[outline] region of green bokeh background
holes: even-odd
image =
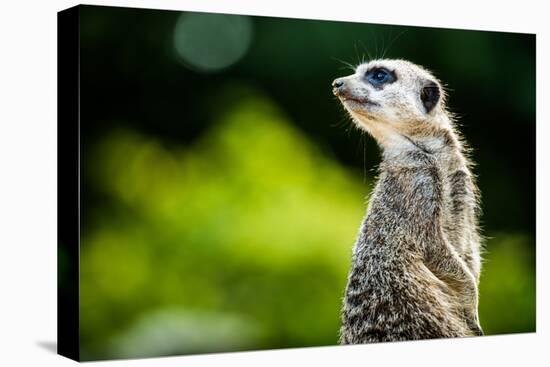
[[[81,195],[80,330],[82,359],[102,359],[337,344],[339,311],[355,236],[365,211],[365,200],[373,184],[379,153],[374,141],[354,130],[331,91],[331,80],[351,72],[341,60],[354,64],[373,57],[405,58],[431,69],[448,86],[450,109],[460,116],[461,130],[471,146],[483,199],[483,229],[487,240],[480,289],[480,321],[487,335],[535,331],[535,35],[530,35],[262,17],[212,16],[178,12],[83,6],[81,10]],[[194,19],[194,31],[177,25],[184,19]],[[223,66],[225,54],[231,62]]]

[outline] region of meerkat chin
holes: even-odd
[[[357,125],[375,138],[383,152],[377,183],[371,193],[366,216],[363,220],[352,254],[352,263],[344,298],[340,342],[344,344],[479,335],[483,334],[478,318],[478,285],[481,262],[480,253],[481,244],[478,225],[479,195],[462,142],[454,128],[452,118],[445,108],[445,94],[439,81],[424,68],[403,60],[375,60],[359,66],[354,74],[333,80],[333,91]]]

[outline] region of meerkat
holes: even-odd
[[[478,287],[481,263],[481,238],[478,227],[479,205],[479,194],[463,142],[455,129],[453,116],[446,110],[444,90],[438,80],[427,70],[406,60],[372,60],[357,67],[354,74],[333,80],[333,91],[358,127],[372,136],[381,148],[382,156],[378,178],[369,200],[368,207],[352,252],[352,263],[347,282],[342,310],[342,325],[340,331],[340,344],[348,344],[483,335],[478,318]]]

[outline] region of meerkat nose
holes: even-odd
[[[332,84],[333,88],[333,93],[335,96],[339,96],[342,92],[343,90],[344,82],[340,77],[339,79],[335,79]]]
[[[343,80],[339,78],[340,79],[335,79],[332,84],[333,87],[335,88],[339,88],[343,86],[344,85],[344,81]]]

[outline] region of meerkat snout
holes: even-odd
[[[340,78],[336,79],[335,79],[332,84],[333,88],[336,90],[344,85],[344,81]]]
[[[334,95],[338,97],[343,93],[344,87],[344,80],[341,78],[336,78],[332,83],[332,87],[333,87],[332,91]]]
[[[376,104],[368,98],[368,92],[357,87],[353,81],[353,76],[344,77],[335,79],[332,84],[333,88],[333,94],[339,98],[341,102],[347,104],[348,106],[355,105],[369,106],[373,106]]]
[[[345,78],[338,78],[334,80],[332,84],[333,88],[333,94],[341,99],[341,101],[344,101],[349,98],[353,98],[354,94],[352,90],[350,89],[345,80]]]

